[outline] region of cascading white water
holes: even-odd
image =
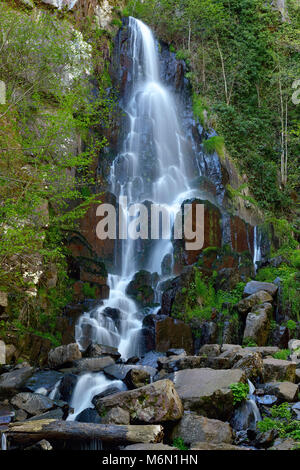
[[[122,381],[118,380],[112,381],[106,378],[103,373],[95,374],[89,373],[83,375],[79,378],[75,387],[70,405],[70,407],[74,409],[74,413],[68,415],[68,420],[73,421],[75,420],[79,413],[88,408],[93,407],[92,402],[92,398],[96,395],[102,392],[107,388],[112,386],[119,389],[120,391],[126,389],[126,388]]]
[[[253,416],[255,429],[256,428],[257,421],[258,422],[262,420],[261,414],[256,403],[254,395],[255,391],[255,388],[252,382],[248,379],[249,391],[248,399],[247,401],[251,409]]]
[[[7,449],[7,441],[6,434],[3,432],[1,435],[1,450],[6,451]]]
[[[124,225],[130,219],[129,209],[132,204],[141,203],[146,200],[163,206],[173,221],[181,202],[195,195],[189,184],[191,177],[191,157],[188,146],[177,118],[178,113],[175,99],[166,87],[162,85],[159,75],[159,63],[155,40],[150,29],[140,21],[129,17],[129,55],[132,59],[131,76],[131,92],[123,107],[129,122],[129,130],[124,140],[122,149],[112,165],[110,177],[112,192],[118,197],[127,197],[127,206],[119,208]],[[126,288],[137,270],[136,255],[136,240],[128,238],[122,241],[121,275],[108,275],[108,284],[110,288],[109,298],[97,309],[84,314],[80,319],[76,328],[76,340],[83,350],[89,341],[116,347],[124,359],[139,354],[140,342],[139,338],[142,322],[137,314],[138,307],[126,294]],[[143,268],[151,272],[161,273],[161,263],[165,256],[173,253],[170,224],[169,233],[164,238],[153,242],[151,252]],[[119,312],[119,317],[117,321],[109,316],[108,308]]]
[[[260,243],[258,227],[256,225],[254,228],[254,252],[253,261],[255,273],[256,273],[258,266],[258,264],[261,260],[261,243]]]

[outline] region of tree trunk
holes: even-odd
[[[84,423],[73,421],[66,421],[50,419],[43,419],[43,420],[29,421],[9,424],[6,434],[9,441],[21,443],[26,443],[43,439],[50,440],[101,440],[105,442],[132,443],[152,443],[161,442],[163,435],[163,429],[161,425],[111,425]]]

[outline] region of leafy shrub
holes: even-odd
[[[289,404],[285,402],[278,406],[274,405],[271,409],[271,417],[266,417],[261,421],[256,424],[260,432],[265,432],[273,429],[278,431],[280,438],[291,438],[297,441],[300,441],[300,421],[292,419],[292,413]]]
[[[225,151],[224,138],[220,136],[214,136],[209,139],[203,141],[203,145],[204,149],[207,153],[211,154],[215,152],[221,157],[224,158],[225,154]]]
[[[238,404],[246,400],[248,396],[249,392],[249,385],[241,382],[239,383],[234,383],[230,385],[230,387],[233,393],[233,401],[234,405]]]
[[[252,339],[254,338],[246,337],[243,340],[243,347],[257,347],[257,343]]]
[[[273,358],[283,360],[287,360],[291,353],[292,352],[288,349],[284,349],[279,351],[274,354],[273,353]]]
[[[180,438],[175,438],[173,442],[173,447],[175,447],[180,450],[188,450],[188,448],[185,444],[183,439],[179,437]]]

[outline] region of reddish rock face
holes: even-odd
[[[181,321],[173,319],[169,317],[157,322],[156,321],[155,329],[156,341],[156,345],[155,349],[160,352],[165,352],[171,349],[184,349],[188,353],[193,354],[193,341],[191,327]]]
[[[235,216],[230,219],[231,239],[232,246],[233,250],[239,253],[243,252],[248,251],[253,253],[254,231],[254,228],[245,223],[241,218]]]
[[[217,257],[216,250],[221,248],[223,243],[222,238],[222,216],[219,208],[208,201],[196,200],[191,202],[193,209],[193,231],[200,227],[201,221],[196,221],[196,204],[204,204],[204,242],[203,247],[199,250],[185,250],[186,239],[182,240],[174,240],[175,267],[174,268],[175,274],[180,274],[184,266],[193,264],[199,260],[199,256],[202,255],[204,260],[203,265],[205,268],[212,269]],[[237,216],[230,217],[230,227],[232,252],[239,254],[249,252],[253,257],[254,247],[254,228]],[[218,270],[225,268],[235,268],[237,261],[232,255],[223,255],[222,260],[218,262]],[[208,253],[205,252],[205,248],[214,248],[215,252],[212,250]]]
[[[94,253],[98,256],[103,260],[113,260],[115,241],[110,239],[102,240],[99,239],[96,233],[96,225],[100,222],[101,218],[96,216],[96,211],[99,204],[97,203],[91,206],[80,221],[80,233],[84,238]],[[98,197],[101,199],[101,203],[104,204],[108,203],[116,206],[115,197],[111,193],[107,192]]]
[[[219,209],[208,201],[195,200],[191,203],[193,212],[193,219],[192,227],[193,231],[200,230],[202,220],[196,220],[196,210],[195,208],[197,204],[204,204],[204,244],[202,248],[198,250],[185,250],[185,243],[190,240],[185,239],[174,241],[175,260],[175,264],[174,268],[175,274],[179,274],[182,270],[182,266],[190,265],[194,263],[198,260],[199,256],[203,250],[208,247],[221,247],[222,243],[221,218],[221,214]]]

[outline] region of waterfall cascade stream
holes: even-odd
[[[129,131],[124,140],[123,147],[112,165],[110,178],[112,191],[117,197],[127,197],[127,206],[120,209],[124,225],[131,218],[130,208],[133,204],[142,203],[147,200],[163,207],[173,221],[177,211],[183,201],[197,194],[195,189],[191,188],[189,182],[191,178],[191,154],[177,118],[178,113],[175,101],[169,90],[160,81],[158,54],[154,38],[149,28],[137,19],[129,18],[130,54],[132,58],[132,82],[131,92],[124,109],[129,121]],[[80,318],[76,331],[76,338],[80,346],[84,347],[85,333],[89,325],[90,339],[94,342],[117,347],[123,358],[139,354],[139,335],[142,323],[137,313],[138,308],[134,301],[126,295],[126,288],[137,270],[135,259],[136,241],[129,237],[122,242],[121,275],[109,275],[108,282],[110,294],[101,307],[85,314]],[[143,268],[151,272],[161,274],[161,264],[165,256],[173,252],[170,227],[168,235],[154,243],[147,263]],[[104,314],[107,307],[117,309],[122,313],[119,328],[113,320]],[[149,148],[153,164],[152,175],[145,174],[145,153]]]
[[[119,218],[124,226],[133,215],[130,211],[131,205],[146,202],[158,204],[165,209],[173,222],[179,207],[185,201],[203,195],[195,182],[195,169],[201,175],[205,168],[208,173],[215,175],[217,198],[222,199],[220,163],[216,154],[211,156],[208,163],[203,160],[203,155],[196,158],[195,147],[183,124],[184,118],[174,94],[161,80],[158,47],[150,29],[139,20],[129,17],[128,24],[127,51],[131,61],[130,70],[130,78],[124,98],[119,101],[126,117],[123,144],[111,167],[110,177],[111,191],[119,200],[126,198],[126,205],[119,206]],[[142,317],[139,313],[137,304],[126,293],[126,289],[135,274],[141,267],[137,262],[138,241],[129,238],[120,241],[120,269],[118,274],[108,274],[108,284],[110,289],[109,298],[103,301],[102,305],[82,315],[76,326],[76,340],[83,351],[90,342],[116,347],[124,360],[134,356],[141,356],[141,341]],[[80,412],[91,405],[92,398],[112,384],[102,373],[96,374],[87,373],[80,377],[74,390],[71,405],[74,409],[74,414],[67,419],[75,419]],[[150,252],[141,269],[158,274],[161,282],[164,278],[162,271],[162,263],[166,256],[173,257],[173,246],[171,240],[172,222],[169,233],[160,239],[152,241]],[[228,239],[226,213],[223,217],[223,239]],[[107,314],[107,309],[118,313],[118,320]],[[259,251],[255,243],[255,261],[259,260]],[[121,389],[122,385],[116,381],[115,385]],[[156,313],[160,308],[153,308],[152,313]],[[158,288],[155,301],[159,301]]]

